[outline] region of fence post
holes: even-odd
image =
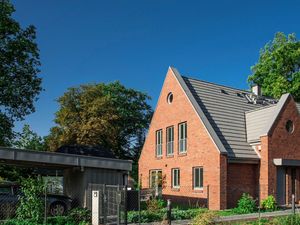
[[[292,194],[292,212],[294,216],[295,214],[295,196],[296,195]]]
[[[120,225],[120,212],[121,198],[120,186],[118,183],[116,196],[117,198],[117,225]]]
[[[44,198],[44,224],[46,225],[47,223],[47,183],[45,180],[44,195],[45,195]]]
[[[102,203],[103,219],[103,224],[106,225],[107,223],[107,215],[106,210],[108,206],[107,205],[107,201],[106,190],[106,186],[104,183],[103,188],[103,194]]]
[[[127,203],[127,185],[125,185],[124,188],[125,189],[124,192],[124,221],[125,225],[127,225],[127,206],[128,208]]]
[[[171,204],[171,200],[169,198],[167,201],[167,215],[168,225],[171,225],[172,213],[171,214],[172,209],[171,206],[172,208]]]
[[[138,192],[138,203],[139,217],[139,225],[141,224],[141,191],[139,187]]]
[[[207,185],[207,207],[209,210],[209,196],[210,198],[209,193],[209,185]]]

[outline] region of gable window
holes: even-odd
[[[174,169],[172,169],[172,188],[179,188],[180,186],[180,169],[176,168]]]
[[[179,153],[185,153],[187,150],[187,124],[185,121],[184,123],[180,123],[178,128],[179,132],[178,136],[179,140],[178,141]]]
[[[203,189],[203,167],[194,167],[193,170],[193,189],[198,190],[196,189],[200,190]]]
[[[286,129],[288,133],[293,133],[294,129],[294,125],[293,121],[289,120],[286,122]]]
[[[174,153],[174,126],[170,126],[172,127],[168,127],[167,130],[167,144],[166,142],[167,146],[167,155],[173,155]]]
[[[157,132],[156,130],[156,156],[162,156],[162,130],[158,130]]]

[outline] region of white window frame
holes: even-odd
[[[174,126],[171,126],[166,128],[166,149],[167,155],[174,155]]]
[[[172,188],[180,188],[180,169],[178,168],[173,168],[172,171]]]
[[[162,150],[163,140],[163,136],[162,129],[158,130],[157,130],[155,134],[156,142],[155,140],[156,144],[156,155],[157,157],[161,157],[163,155]]]
[[[179,154],[186,153],[187,151],[187,122],[183,122],[178,125],[178,148]]]
[[[203,167],[199,166],[195,167],[193,167],[193,189],[196,190],[203,190],[203,179],[204,175],[203,171]],[[197,185],[196,181],[196,177],[197,175],[196,170],[199,170],[198,177],[199,175],[198,179],[199,183]]]
[[[162,183],[162,170],[158,169],[152,169],[154,170],[150,170],[149,173],[150,174],[149,179],[150,177],[149,182],[149,188],[154,188],[161,187]],[[153,179],[152,173],[155,173],[154,179],[155,179],[153,182],[152,177]],[[160,175],[159,177],[159,173],[161,173]],[[154,185],[151,184],[155,183],[154,184]]]

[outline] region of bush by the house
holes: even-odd
[[[147,206],[147,209],[150,211],[156,211],[161,209],[165,207],[166,207],[166,201],[162,200],[164,199],[156,198],[152,198],[154,199],[150,199],[146,202]]]
[[[42,180],[38,178],[26,178],[28,179],[23,179],[21,183],[21,190],[23,194],[20,198],[20,202],[16,211],[17,217],[19,220],[29,219],[36,223],[40,223],[42,221],[44,213],[44,206],[43,201],[40,197],[43,193],[45,190],[45,186]]]
[[[267,211],[275,211],[277,207],[275,198],[273,197],[275,196],[269,195],[266,199],[262,200],[261,205],[262,208]]]
[[[272,225],[300,225],[300,215],[289,215],[291,216],[282,217],[278,217],[271,220],[269,224]]]
[[[167,212],[166,208],[161,209],[156,211],[144,210],[141,211],[141,223],[146,223],[160,221],[161,221],[167,218],[166,217]],[[176,208],[175,207],[172,211],[172,219],[175,220],[193,219],[195,217],[200,213],[207,211],[207,209],[200,208],[196,209],[181,210]],[[129,211],[128,214],[128,223],[138,223],[139,221],[139,212],[137,211]]]
[[[210,225],[215,224],[214,220],[218,217],[216,213],[217,212],[212,211],[208,211],[208,209],[206,212],[198,213],[198,214],[193,220],[193,225]]]
[[[72,221],[79,222],[79,221],[82,222],[90,222],[91,220],[91,211],[89,209],[83,208],[74,208],[76,209],[72,209],[69,213],[69,217]]]
[[[255,212],[257,210],[256,203],[252,196],[247,193],[243,193],[242,197],[239,200],[237,206],[234,210],[235,213],[240,214],[246,214]]]

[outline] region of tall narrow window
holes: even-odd
[[[173,155],[174,153],[174,126],[170,126],[172,127],[168,127],[167,130],[167,155]]]
[[[162,130],[158,130],[157,132],[156,130],[156,156],[162,156]]]
[[[195,190],[199,189],[203,189],[203,167],[194,167],[193,170],[193,187]]]
[[[157,188],[155,187],[161,188],[162,186],[162,170],[150,170],[150,177],[149,188]]]
[[[179,140],[178,141],[179,153],[185,153],[187,150],[187,124],[185,121],[184,123],[180,123],[178,128],[179,130],[178,136]]]
[[[179,188],[180,186],[180,171],[177,167],[176,169],[172,169],[172,188]]]

